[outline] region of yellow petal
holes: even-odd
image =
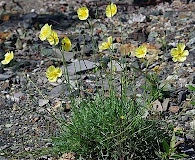
[[[115,4],[112,3],[106,7],[106,16],[110,18],[114,16],[117,12],[117,8]]]
[[[70,51],[71,49],[71,42],[69,38],[68,37],[64,37],[62,40],[62,49],[66,51]]]
[[[112,36],[111,36],[107,38],[107,42],[103,42],[99,47],[99,50],[102,51],[110,48],[112,43]]]
[[[56,68],[56,72],[58,75],[58,77],[61,77],[62,75],[62,70],[58,67]]]
[[[50,72],[55,70],[55,68],[52,64],[52,66],[48,67],[47,71]]]
[[[188,50],[184,50],[183,55],[184,56],[188,56],[189,55],[189,51]]]
[[[46,71],[46,76],[50,82],[56,82],[58,77],[61,77],[62,73],[62,71],[59,67],[55,68],[52,64],[52,66],[48,67]]]
[[[171,56],[173,57],[178,56],[178,49],[177,48],[173,48],[172,50],[171,48]]]
[[[7,52],[4,56],[5,56],[4,60],[1,61],[2,64],[8,64],[14,57],[13,51],[11,51]]]
[[[10,62],[6,60],[2,60],[1,63],[4,65],[9,63]]]
[[[59,39],[57,33],[58,32],[52,31],[49,37],[47,37],[47,39],[51,46],[52,45],[57,45],[59,43]]]
[[[87,7],[81,7],[77,10],[78,18],[81,20],[86,20],[87,19],[89,15],[89,11]]]
[[[141,58],[145,57],[145,56],[147,52],[147,48],[144,46],[143,45],[139,46],[139,47],[135,49],[135,55],[137,58]]]
[[[185,45],[181,43],[179,43],[178,45],[177,43],[177,48],[175,48],[171,49],[171,55],[173,58],[171,59],[175,62],[181,62],[185,61],[187,56],[189,55],[189,51],[187,50],[183,50],[185,49]]]
[[[50,35],[52,31],[51,28],[51,24],[50,26],[47,24],[45,24],[41,29],[39,36],[40,40],[43,41],[47,39]]]
[[[57,81],[57,77],[50,77],[48,78],[49,82],[56,82]]]
[[[109,48],[109,44],[107,42],[103,42],[99,47],[100,52],[101,51],[105,50]]]
[[[185,45],[181,43],[177,44],[177,47],[179,52],[183,52],[185,48]]]
[[[186,60],[186,56],[182,57],[178,57],[178,61],[180,62],[184,62]]]
[[[175,63],[176,61],[177,63],[178,59],[174,57],[172,59]]]

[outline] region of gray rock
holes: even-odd
[[[68,73],[72,75],[77,73],[82,72],[93,69],[94,68],[100,65],[98,64],[100,63],[96,63],[86,60],[79,60],[81,61],[76,60],[78,61],[74,62],[67,67],[68,71]]]
[[[193,38],[189,40],[186,44],[187,46],[191,46],[191,45],[195,44],[195,37],[193,37]]]
[[[14,125],[12,124],[6,124],[5,126],[6,128],[10,128]]]
[[[189,116],[188,115],[184,115],[183,117],[182,115],[182,122],[187,122],[189,120]]]
[[[76,53],[75,52],[71,52],[63,51],[63,52],[58,49],[54,49],[53,53],[54,52],[55,52],[57,57],[62,59],[62,55],[64,54],[65,61],[67,62],[71,62],[71,61],[74,57]]]
[[[31,12],[23,15],[22,14],[21,20],[25,20],[35,18],[39,15],[35,12]]]
[[[120,63],[114,60],[111,61],[113,62],[109,62],[108,65],[109,69],[111,69],[112,67],[113,71],[122,71],[123,69]],[[122,65],[123,65],[123,64],[122,63]]]
[[[4,157],[0,156],[0,160],[8,160]]]
[[[146,16],[142,14],[134,14],[130,16],[128,22],[130,24],[134,23],[135,22],[142,22],[146,20]]]
[[[189,115],[193,115],[194,117],[195,113],[195,109],[190,110],[186,111],[186,114]]]
[[[59,85],[53,88],[48,94],[49,98],[59,97],[59,96],[64,94],[67,95],[68,93],[68,85],[64,85],[63,84]]]
[[[187,91],[183,91],[179,92],[178,99],[179,104],[180,103],[185,100],[186,100]]]
[[[1,75],[4,71],[4,70],[0,65],[0,73]]]
[[[154,31],[153,31],[149,33],[148,37],[148,41],[153,42],[151,41],[155,41],[158,36],[158,33]]]
[[[14,92],[13,99],[15,99],[15,101],[19,101],[20,98],[24,96],[24,93],[20,91],[15,93]]]
[[[93,50],[92,46],[90,45],[84,45],[82,48],[81,52],[85,55],[88,56],[92,55],[94,51]]]
[[[191,123],[190,121],[190,126],[194,131],[195,129],[195,121],[194,119]]]
[[[51,57],[49,56],[53,57],[55,54],[54,50],[51,48],[42,48],[41,51],[41,55],[44,56]]]
[[[0,74],[0,81],[4,81],[14,76],[15,74],[8,75],[4,74]]]
[[[49,101],[48,99],[39,99],[39,102],[38,103],[40,107],[41,107],[47,104]]]
[[[48,82],[48,79],[45,77],[39,77],[37,81],[37,83],[42,84],[44,84]]]

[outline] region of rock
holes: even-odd
[[[18,38],[15,44],[16,48],[16,49],[20,50],[23,49],[23,45],[21,39]]]
[[[90,45],[84,45],[81,50],[81,51],[84,55],[89,56],[93,54],[94,50],[92,46]]]
[[[170,106],[169,109],[169,111],[173,113],[177,113],[179,110],[179,106]]]
[[[6,124],[5,127],[8,128],[12,127],[14,125],[12,124]]]
[[[187,115],[185,115],[181,117],[182,122],[187,122],[189,120],[189,116]]]
[[[108,65],[109,69],[113,68],[111,69],[114,71],[122,71],[123,69],[121,65],[123,65],[118,62],[114,60],[111,61],[113,62],[109,62]]]
[[[194,116],[195,114],[195,109],[190,110],[186,111],[187,116],[188,115],[190,115]]]
[[[84,44],[85,42],[85,44],[89,42],[91,42],[92,38],[91,40],[91,36],[87,35],[81,35],[75,38],[75,40],[80,44]]]
[[[35,12],[31,12],[26,14],[25,14],[21,16],[20,20],[25,20],[35,18],[39,15]]]
[[[65,61],[69,63],[73,61],[71,60],[73,60],[76,53],[77,52],[71,52],[63,51],[63,52],[59,50],[61,49],[55,49],[57,48],[53,49],[53,53],[57,53],[55,55],[59,58],[63,59],[62,58],[62,54],[64,54]]]
[[[47,104],[49,101],[48,99],[39,99],[38,103],[40,107],[41,107]]]
[[[5,1],[1,1],[0,3],[0,7],[4,7],[6,4],[6,2]]]
[[[186,100],[187,91],[183,91],[179,92],[178,98],[178,102],[179,104],[185,100]]]
[[[155,41],[158,36],[158,33],[154,31],[153,31],[149,33],[148,38],[149,43],[150,42]]]
[[[48,79],[45,77],[39,77],[37,81],[37,83],[42,84],[44,84],[48,82]]]
[[[15,74],[8,75],[4,74],[0,74],[0,81],[4,81],[14,76]]]
[[[0,74],[3,74],[4,72],[4,70],[2,66],[0,66]]]
[[[44,56],[50,57],[54,57],[55,53],[53,49],[51,48],[42,48],[41,51],[41,55]]]
[[[35,12],[31,12],[26,14],[25,14],[21,17],[19,22],[18,25],[23,28],[28,29],[32,28],[33,24],[33,19],[34,19],[39,15]]]
[[[53,29],[62,29],[64,30],[69,27],[73,24],[74,24],[75,20],[73,19],[72,18],[72,17],[68,15],[69,16],[64,16],[64,14],[56,13],[58,14],[51,14],[53,15],[46,14],[38,15],[37,17],[33,18],[32,17],[32,22],[33,26],[35,24],[44,24],[48,23],[48,24],[52,25]]]
[[[134,14],[130,16],[128,22],[130,24],[134,23],[135,22],[142,22],[146,20],[146,16],[142,14]]]
[[[67,67],[69,74],[73,75],[74,74],[81,72],[82,72],[93,69],[94,68],[100,65],[98,64],[100,63],[96,63],[86,60],[76,60],[78,61],[74,62]]]
[[[194,119],[191,123],[190,121],[190,126],[194,131],[195,129],[195,121]]]
[[[3,60],[4,58],[5,53],[3,49],[2,50],[0,46],[0,60]]]
[[[193,37],[193,38],[189,40],[186,44],[186,46],[190,46],[194,44],[195,44],[195,37]]]
[[[4,157],[0,156],[0,160],[9,160]]]
[[[50,98],[59,97],[59,96],[64,94],[67,95],[68,93],[68,85],[60,84],[62,85],[59,85],[53,88],[48,94],[48,95]]]
[[[24,92],[23,94],[20,90],[19,92],[17,92],[12,95],[7,94],[6,97],[6,98],[12,100],[10,101],[19,102],[20,101],[20,97],[21,99],[24,95]]]

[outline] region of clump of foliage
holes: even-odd
[[[73,107],[72,111],[72,115],[70,123],[67,123],[62,126],[62,132],[58,137],[54,138],[54,144],[56,153],[75,152],[77,156],[86,159],[119,159],[123,158],[128,159],[153,159],[158,156],[154,152],[161,150],[161,144],[163,140],[170,141],[167,126],[161,122],[156,120],[143,118],[144,113],[143,106],[136,102],[130,99],[125,101],[120,98],[115,98],[109,97],[103,98],[98,96],[93,100],[88,99],[82,101],[78,104]]]
[[[176,149],[175,134],[173,128],[169,128],[168,124],[157,116],[146,114],[147,111],[152,112],[151,108],[152,102],[157,99],[165,97],[166,94],[160,86],[157,72],[154,74],[150,74],[147,69],[149,62],[145,59],[148,52],[147,45],[141,45],[134,50],[134,56],[140,59],[140,62],[146,62],[146,70],[144,71],[133,66],[129,66],[136,72],[141,72],[145,78],[145,83],[142,87],[143,93],[139,98],[135,92],[133,95],[127,95],[127,90],[130,84],[133,90],[132,92],[136,91],[134,82],[129,82],[127,71],[124,68],[124,73],[121,73],[121,91],[119,94],[112,81],[115,70],[115,66],[112,66],[112,56],[110,56],[111,67],[108,75],[106,75],[109,81],[109,96],[104,96],[101,91],[92,97],[93,98],[70,97],[71,103],[71,116],[69,121],[59,121],[59,125],[61,129],[56,137],[53,138],[53,146],[52,151],[59,154],[74,152],[77,159],[150,159],[155,159],[159,157],[163,159],[167,159],[171,157],[184,156],[175,154]],[[39,37],[42,42],[46,40],[54,47],[60,44],[62,53],[62,57],[64,68],[64,72],[60,67],[50,66],[46,69],[46,76],[49,82],[56,82],[58,78],[63,77],[64,79],[64,83],[69,83],[69,91],[71,91],[71,87],[65,59],[63,51],[70,51],[72,46],[71,40],[66,36],[60,41],[58,37],[57,32],[53,30],[51,25],[45,24],[41,29]],[[171,50],[171,55],[174,62],[184,62],[189,53],[184,44],[180,43]],[[105,50],[109,50],[112,55],[113,51],[113,35],[109,35],[106,40],[98,46],[98,48],[100,53]],[[89,15],[89,11],[87,7],[81,7],[77,10],[78,18],[83,21],[87,21],[90,24],[88,20]],[[105,11],[107,18],[112,18],[117,12],[117,6],[112,3],[107,6]],[[14,58],[13,52],[8,52],[1,64],[6,65]],[[194,87],[190,86],[190,89],[194,91]],[[135,76],[132,80],[136,81]]]

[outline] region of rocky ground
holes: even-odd
[[[47,23],[51,24],[58,33],[61,38],[65,35],[69,36],[73,45],[72,51],[64,53],[68,66],[68,71],[72,85],[75,86],[75,91],[71,93],[74,96],[80,93],[93,95],[98,84],[101,86],[101,80],[96,84],[93,82],[98,78],[98,74],[94,75],[91,71],[94,67],[103,63],[110,67],[109,58],[107,52],[100,53],[92,48],[94,43],[99,44],[104,40],[104,38],[111,34],[112,24],[114,24],[113,32],[115,53],[113,55],[113,64],[115,64],[118,76],[122,71],[117,62],[135,47],[143,43],[148,43],[151,53],[148,57],[149,61],[155,54],[155,61],[148,67],[152,70],[159,65],[159,74],[162,79],[161,83],[166,80],[170,80],[167,88],[171,93],[168,100],[168,104],[164,110],[165,118],[176,126],[182,128],[185,134],[177,137],[180,142],[178,150],[190,156],[186,159],[195,159],[195,148],[193,127],[195,122],[195,108],[189,102],[192,97],[193,93],[186,88],[187,84],[195,85],[195,18],[195,2],[191,1],[187,3],[184,1],[175,0],[171,3],[160,3],[156,5],[146,5],[142,7],[135,6],[129,1],[114,1],[118,7],[118,14],[111,20],[104,15],[104,11],[107,4],[94,0],[80,0],[76,1],[62,0],[40,0],[28,1],[24,0],[16,1],[0,1],[0,60],[2,60],[6,51],[10,50],[14,51],[15,58],[13,62],[6,66],[0,66],[0,160],[11,159],[52,159],[51,155],[41,157],[35,152],[30,152],[38,149],[51,147],[51,137],[57,134],[57,123],[51,115],[59,116],[68,118],[70,110],[69,103],[66,97],[68,96],[67,87],[61,79],[54,83],[49,83],[45,75],[46,68],[52,64],[62,66],[62,59],[58,49],[52,49],[47,42],[41,42],[38,37],[41,26]],[[175,63],[171,60],[170,51],[178,42],[184,42],[190,54],[185,62],[181,63]],[[90,8],[91,21],[94,25],[92,39],[91,30],[87,22],[79,21],[76,12],[77,8],[82,5],[86,5]],[[135,57],[127,56],[128,62],[144,70],[145,66],[139,63]],[[82,86],[82,90],[76,90],[76,84]],[[106,79],[104,80],[104,87],[108,87]],[[98,15],[95,19],[95,11],[98,11]],[[85,44],[83,44],[83,35],[85,35]],[[76,81],[76,75],[79,76],[79,81]],[[75,71],[75,66],[79,66]]]

